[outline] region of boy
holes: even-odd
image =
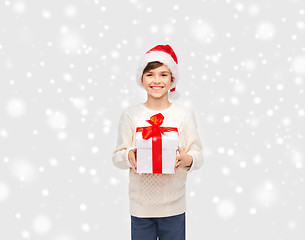
[[[187,174],[193,170],[199,169],[203,163],[202,146],[197,130],[196,120],[193,111],[175,102],[171,103],[168,98],[175,98],[176,91],[175,87],[178,80],[178,63],[176,55],[172,48],[168,45],[158,45],[146,52],[139,65],[137,72],[137,81],[147,92],[147,101],[127,108],[122,114],[119,123],[117,146],[114,151],[112,159],[115,166],[121,169],[129,169],[129,191],[131,222],[131,235],[133,240],[156,240],[158,236],[160,240],[180,240],[185,239],[185,213],[186,209],[185,186]],[[168,121],[177,123],[178,133],[178,156],[176,157],[175,170],[174,174],[145,173],[137,174],[137,150],[135,147],[135,137],[137,122],[147,120],[160,112]]]

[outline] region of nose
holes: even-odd
[[[160,81],[160,77],[157,75],[155,75],[153,79],[154,84],[155,83],[159,83]]]

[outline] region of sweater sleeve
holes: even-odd
[[[190,168],[187,168],[187,172],[191,172],[191,171],[199,169],[202,166],[203,162],[202,146],[200,138],[197,129],[197,125],[195,115],[194,113],[191,109],[190,112],[186,118],[184,123],[184,127],[181,136],[184,141],[181,143],[185,146],[180,146],[185,149],[186,153],[192,156],[193,160],[192,164]]]
[[[130,150],[136,148],[132,146],[133,138],[133,130],[131,122],[131,120],[128,116],[128,115],[125,110],[121,115],[119,122],[117,142],[115,150],[113,151],[112,160],[115,166],[121,169],[128,169],[132,168],[132,166],[128,158],[128,154]]]

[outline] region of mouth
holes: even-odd
[[[150,86],[150,88],[152,88],[154,90],[159,90],[163,88],[163,86]]]

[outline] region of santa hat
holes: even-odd
[[[158,45],[146,52],[146,53],[140,62],[137,71],[137,81],[140,86],[143,87],[141,83],[141,79],[145,68],[149,62],[159,61],[167,66],[171,72],[172,76],[172,78],[174,81],[171,86],[171,88],[169,92],[169,98],[172,100],[176,100],[180,95],[176,90],[176,86],[178,79],[178,62],[177,57],[171,46],[167,45]]]

